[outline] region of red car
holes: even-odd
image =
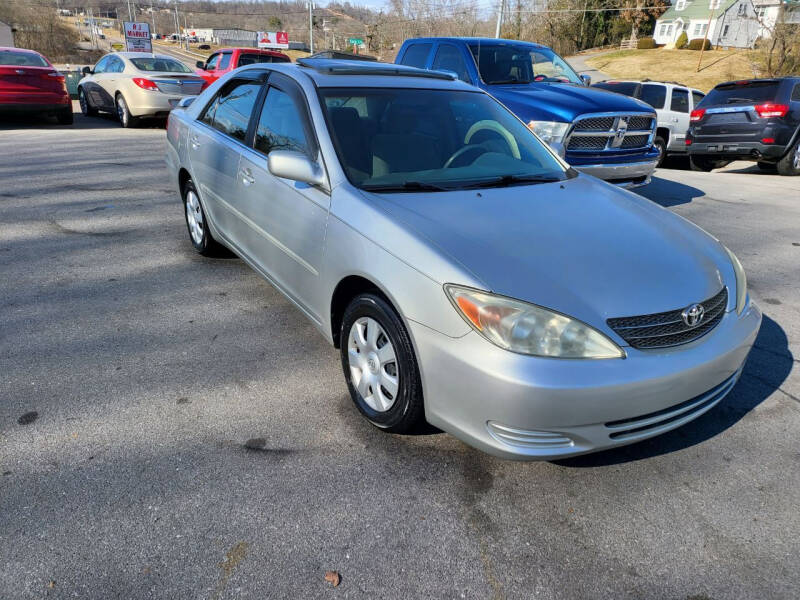
[[[71,124],[73,120],[72,102],[66,87],[65,77],[59,73],[47,59],[37,52],[27,49],[0,47],[0,115],[19,114],[47,114],[56,116],[60,124]]]
[[[291,62],[290,57],[278,51],[252,48],[226,48],[214,52],[205,62],[199,61],[195,64],[199,69],[195,72],[206,81],[206,86],[214,82],[224,74],[238,67],[256,63],[268,63]]]

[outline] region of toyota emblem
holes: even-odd
[[[699,325],[702,321],[704,317],[705,311],[704,307],[700,304],[696,303],[683,310],[681,315],[684,322],[688,327],[693,328]]]

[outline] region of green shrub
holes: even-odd
[[[688,36],[686,31],[682,31],[677,40],[675,45],[676,49],[685,49],[688,44]]]
[[[711,50],[712,46],[710,40],[706,39],[697,38],[690,41],[689,40],[688,47],[689,50],[699,50],[703,47],[703,43],[705,40],[705,50]]]
[[[638,40],[637,47],[639,49],[654,49],[656,46],[654,39],[649,37],[647,38],[642,38]]]

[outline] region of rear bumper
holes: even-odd
[[[715,142],[707,143],[694,141],[688,148],[689,156],[700,156],[722,160],[756,160],[777,161],[785,154],[787,147],[781,144],[764,144],[760,142]]]
[[[624,188],[633,188],[648,184],[657,164],[657,160],[647,160],[635,162],[612,164],[598,164],[572,165],[578,170],[582,172],[599,178]]]
[[[67,109],[72,110],[72,105],[69,98],[67,102],[59,103],[46,102],[36,103],[8,103],[0,101],[0,115],[13,115],[30,114],[55,113],[63,111]]]

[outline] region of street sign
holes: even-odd
[[[124,22],[125,39],[128,52],[143,52],[152,53],[152,45],[149,24],[145,22]]]
[[[362,46],[364,43],[363,39],[359,38],[349,38],[348,40],[348,44],[360,46]]]
[[[257,36],[258,48],[270,48],[289,49],[289,38],[287,32],[268,32],[258,31]]]

